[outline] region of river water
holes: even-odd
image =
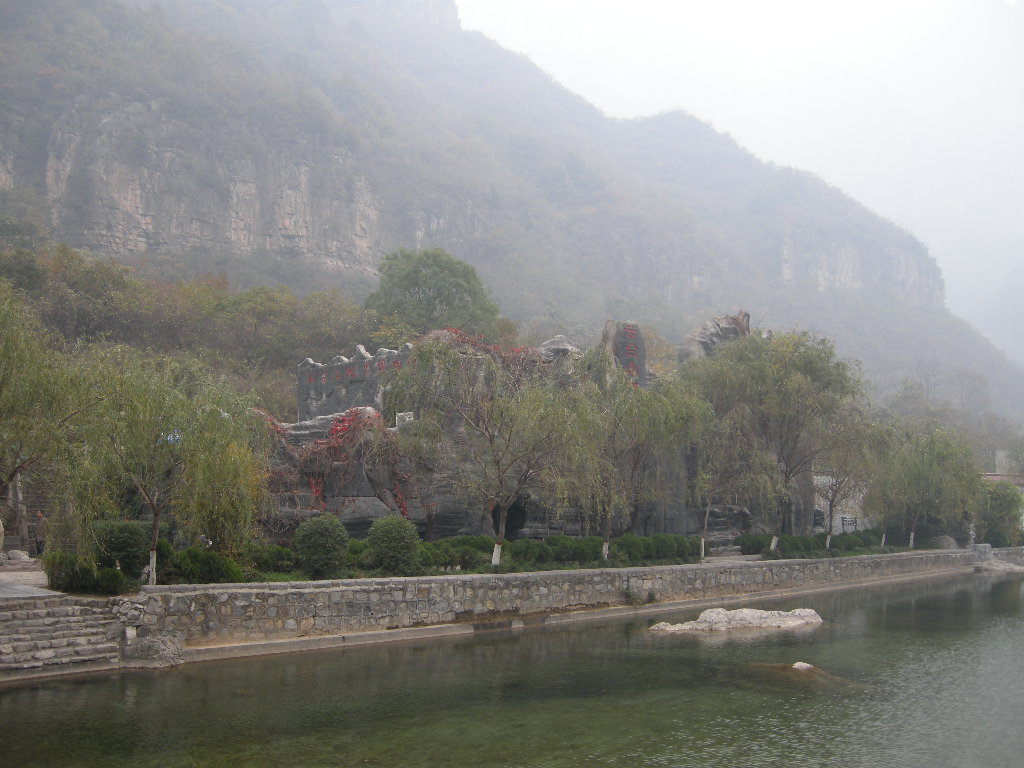
[[[757,603],[765,609],[815,608],[826,621],[817,628],[768,634],[664,635],[646,631],[655,621],[694,619],[694,611],[603,624],[488,634],[474,638],[306,653],[38,683],[28,687],[0,690],[0,765],[162,768],[356,766],[434,767],[689,766],[741,768],[787,766],[1013,768],[1024,765],[1024,620],[1022,579],[973,575]],[[786,668],[798,661],[814,664],[822,673],[796,673]]]

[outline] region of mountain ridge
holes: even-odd
[[[522,56],[505,51],[479,33],[462,31],[451,0],[363,0],[357,3],[183,0],[94,0],[87,9],[62,0],[43,0],[29,8],[4,0],[1,55],[8,64],[0,113],[0,187],[28,189],[48,201],[55,234],[73,245],[131,262],[168,260],[170,268],[228,272],[245,282],[284,282],[305,290],[324,284],[341,285],[357,299],[372,289],[381,256],[399,248],[441,247],[475,265],[508,316],[572,334],[594,333],[605,318],[631,316],[678,340],[699,318],[738,306],[836,338],[843,354],[865,358],[874,345],[843,328],[868,305],[888,320],[892,349],[872,352],[864,364],[877,380],[912,375],[916,357],[932,353],[951,369],[968,357],[993,377],[999,400],[1024,413],[1024,399],[1008,384],[1018,370],[944,311],[944,286],[936,263],[916,239],[808,173],[766,165],[695,117],[678,112],[632,120],[612,119],[558,85]],[[914,323],[926,316],[946,330],[923,344]]]

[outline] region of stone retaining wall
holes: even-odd
[[[493,575],[483,574],[307,582],[144,587],[140,594],[119,600],[114,609],[126,626],[129,641],[164,638],[194,646],[218,643],[251,642],[467,622],[486,623],[515,620],[541,620],[545,615],[650,601],[661,603],[809,587],[971,567],[975,557],[972,551],[954,550],[814,560],[796,560],[526,573]]]
[[[993,549],[992,554],[994,558],[1002,562],[1008,563],[1013,565],[1024,566],[1024,547],[1017,547],[1013,548],[1007,548]]]

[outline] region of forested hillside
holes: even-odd
[[[907,377],[941,382],[950,397],[967,374],[996,409],[1024,412],[1017,371],[978,334],[944,310],[942,277],[921,243],[808,173],[766,165],[691,115],[673,114],[632,121],[610,120],[523,59],[460,27],[453,2],[420,0],[90,0],[0,1],[0,215],[37,222],[58,240],[135,265],[147,275],[178,278],[225,272],[240,286],[283,283],[302,293],[331,287],[357,302],[376,286],[376,269],[385,254],[403,248],[439,247],[476,266],[505,315],[540,334],[563,332],[591,344],[603,319],[628,317],[652,325],[676,341],[700,319],[743,305],[761,327],[800,327],[835,338],[841,353],[862,359],[873,381],[892,391]],[[317,350],[293,350],[296,361]]]

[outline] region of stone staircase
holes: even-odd
[[[108,599],[86,598],[56,595],[43,597],[21,597],[0,599],[0,680],[116,668],[119,664],[121,625],[111,612]]]

